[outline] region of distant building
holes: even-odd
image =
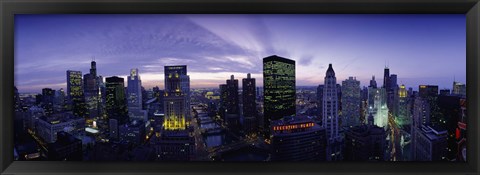
[[[77,138],[74,136],[66,132],[57,132],[57,140],[53,143],[49,143],[47,147],[48,151],[47,155],[48,159],[49,160],[74,161],[78,161],[83,160],[82,144],[82,140]]]
[[[257,115],[256,104],[256,85],[255,78],[251,78],[251,77],[250,73],[248,73],[246,78],[242,79],[242,96],[244,123],[244,130],[247,134],[256,132],[258,129]]]
[[[342,94],[341,99],[342,97],[342,126],[349,127],[360,125],[360,106],[361,104],[360,81],[357,81],[355,77],[350,77],[344,81],[342,81]]]
[[[69,113],[61,113],[59,114],[54,114],[50,116],[43,116],[39,117],[37,124],[37,132],[38,136],[42,138],[46,143],[52,143],[56,142],[57,138],[57,133],[63,131],[73,135],[77,138],[82,139],[85,134],[85,119],[83,118],[77,117]]]
[[[64,112],[65,108],[65,100],[66,98],[64,90],[61,87],[59,90],[55,91],[54,99],[53,110],[54,108],[54,113],[59,113]]]
[[[325,129],[312,121],[297,119],[291,119],[277,120],[272,123],[272,141],[271,145],[272,149],[272,161],[321,161],[326,159],[326,136]]]
[[[295,61],[285,58],[273,55],[263,59],[263,74],[264,102],[264,135],[266,139],[269,139],[271,135],[270,133],[271,125],[270,125],[272,121],[281,119],[286,116],[294,116],[296,112],[296,106],[295,102],[296,98],[295,71]]]
[[[419,85],[419,96],[423,98],[430,97],[438,96],[438,86],[434,85]]]
[[[450,89],[441,89],[440,91],[440,95],[445,96],[451,95],[450,94]]]
[[[53,90],[49,88],[46,88],[42,89],[42,107],[44,108],[45,112],[45,114],[49,116],[53,114],[54,112],[54,106],[55,94],[55,90]]]
[[[464,97],[466,97],[466,85],[462,83],[454,81],[453,83],[453,87],[452,94],[453,95]]]

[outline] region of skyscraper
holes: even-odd
[[[410,117],[411,119],[410,111],[410,101],[408,97],[407,91],[405,85],[402,84],[400,87],[399,92],[398,117],[395,119],[397,120],[399,125],[403,127],[406,125],[410,125],[411,123]]]
[[[187,104],[187,97],[189,90],[189,78],[186,74],[187,67],[183,65],[184,66],[165,66],[165,84],[164,105],[165,117],[161,135],[154,138],[155,144],[158,148],[157,153],[159,160],[192,160],[195,153],[195,140],[192,135],[186,117],[190,111],[186,104]]]
[[[46,115],[48,116],[52,115],[54,111],[53,110],[55,95],[55,90],[53,90],[49,88],[45,88],[43,89],[42,90],[42,107],[44,110]]]
[[[91,65],[90,71],[89,73],[84,75],[84,85],[85,99],[87,111],[87,114],[89,119],[93,119],[99,116],[99,102],[100,98],[99,93],[99,86],[98,79],[96,71],[96,62],[92,60]],[[87,122],[87,124],[92,124],[89,122]]]
[[[264,135],[266,139],[270,138],[271,121],[281,119],[286,116],[291,116],[295,115],[296,110],[296,106],[295,102],[296,98],[295,73],[295,62],[296,61],[274,55],[272,55],[263,59],[264,97]]]
[[[186,66],[165,66],[165,86],[164,109],[165,113],[164,128],[166,130],[186,130],[186,114],[188,110],[186,108],[186,100],[185,95],[183,91],[182,84],[182,80],[181,76],[186,76],[182,74],[186,72]]]
[[[327,153],[326,153],[328,161],[335,160],[342,160],[341,150],[341,146],[342,142],[341,138],[339,134],[339,128],[338,105],[338,97],[336,80],[335,73],[332,67],[332,64],[329,64],[324,80],[323,103],[323,126],[326,130],[327,142]]]
[[[183,98],[185,98],[184,107],[184,113],[185,119],[187,123],[189,122],[191,118],[190,109],[190,80],[188,75],[187,74],[187,66],[185,65],[176,65],[174,66],[166,66],[164,67],[165,77],[164,81],[165,83],[165,91],[166,93],[171,92],[172,89],[176,91],[176,90],[181,91]],[[179,87],[174,87],[166,84],[170,83],[166,81],[169,80],[175,81],[174,85]],[[170,75],[178,75],[178,77],[173,77],[175,78],[171,79]],[[177,80],[178,78],[178,82],[177,84]]]
[[[360,85],[360,81],[357,81],[355,77],[350,77],[344,81],[342,81],[342,115],[343,119],[342,121],[342,125],[347,127],[351,127],[355,126],[360,125],[360,108],[361,100]]]
[[[85,117],[85,113],[86,109],[84,95],[82,79],[82,73],[81,71],[77,71],[67,70],[67,93],[69,104],[68,102],[69,109],[71,109],[72,110],[74,115],[80,117]]]
[[[139,74],[138,69],[130,69],[130,75],[126,78],[128,78],[127,83],[127,91],[128,107],[129,111],[132,110],[138,110],[142,109],[142,99],[141,86],[141,82]]]
[[[383,83],[382,87],[386,89],[390,89],[391,84],[390,81],[390,75],[389,68],[387,67],[385,67],[384,72],[384,76]]]
[[[462,83],[454,81],[453,83],[453,87],[452,94],[455,95],[463,97],[466,97],[466,85]]]
[[[128,113],[127,109],[125,92],[124,79],[116,76],[111,77],[106,77],[106,107],[108,119],[109,119],[110,133],[114,133],[114,139],[118,139],[118,126],[124,124],[128,122]]]
[[[318,85],[316,93],[317,99],[317,104],[318,112],[317,112],[320,120],[321,118],[322,120],[323,112],[323,93],[324,85]]]
[[[246,133],[251,133],[256,132],[258,128],[256,104],[256,91],[255,78],[251,78],[251,77],[250,73],[248,73],[246,78],[242,79],[242,97],[244,121],[244,129]]]
[[[221,84],[219,85],[220,97],[220,103],[218,111],[219,109],[219,114],[221,118],[224,122],[226,122],[226,118],[225,117],[226,113],[227,99],[227,85],[225,84]]]
[[[325,129],[312,121],[308,120],[295,118],[295,119],[274,120],[272,124],[272,161],[320,161],[325,160],[326,156],[325,147],[326,149],[326,136]]]
[[[147,116],[146,111],[142,110],[143,109],[142,104],[142,97],[141,80],[139,74],[138,69],[131,69],[130,72],[130,76],[127,77],[127,98],[128,102],[127,105],[129,113],[130,118],[135,119],[143,120],[145,123],[147,119]]]
[[[226,108],[226,122],[229,128],[233,131],[239,131],[240,127],[240,112],[239,107],[240,107],[239,103],[238,86],[238,80],[233,78],[235,77],[232,74],[230,79],[226,80],[227,91]]]

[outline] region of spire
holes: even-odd
[[[249,72],[247,75],[248,80],[249,79],[251,78],[251,74]]]

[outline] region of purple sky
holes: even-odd
[[[40,92],[42,88],[48,87],[53,89],[66,88],[66,70],[80,70],[84,74],[88,73],[92,56],[96,59],[98,74],[106,77],[115,75],[126,77],[131,68],[138,68],[143,84],[147,89],[156,86],[163,88],[163,65],[187,64],[192,87],[217,87],[233,74],[237,79],[245,78],[247,73],[251,73],[260,87],[263,83],[262,72],[262,58],[273,54],[296,60],[296,73],[297,85],[315,85],[322,84],[328,64],[332,62],[339,84],[350,76],[354,76],[361,81],[361,86],[366,86],[372,75],[376,76],[377,84],[381,85],[383,81],[383,70],[387,62],[391,73],[398,75],[398,83],[417,89],[419,84],[432,84],[451,89],[454,76],[457,81],[466,83],[466,31],[465,14],[453,15],[15,15],[15,84],[20,92]]]

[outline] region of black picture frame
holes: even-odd
[[[479,91],[478,82],[480,82],[479,70],[480,14],[480,5],[479,0],[439,0],[435,1],[421,0],[277,0],[243,1],[229,0],[127,0],[110,1],[46,0],[41,1],[25,0],[1,0],[0,5],[1,20],[0,67],[0,80],[1,84],[0,93],[0,174],[216,174],[220,173],[237,174],[369,174],[377,173],[384,174],[404,174],[411,173],[434,174],[479,174],[479,139]],[[324,162],[317,163],[303,162],[192,162],[67,162],[13,161],[13,132],[14,36],[14,14],[48,14],[50,13],[61,14],[148,14],[152,13],[189,14],[205,13],[212,14],[233,14],[237,13],[248,14],[288,14],[292,13],[313,14],[317,13],[392,14],[432,14],[455,13],[466,15],[467,45],[466,51],[467,55],[467,90],[468,102],[467,106],[468,116],[468,154],[466,163],[448,162]]]

